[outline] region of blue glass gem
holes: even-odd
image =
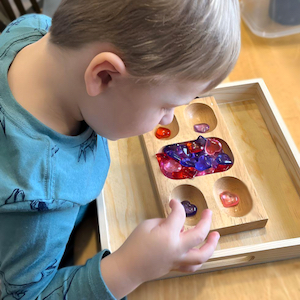
[[[185,158],[181,160],[180,163],[182,166],[187,167],[195,167],[195,165],[197,162],[198,161],[194,158]]]
[[[198,158],[197,164],[196,162],[195,167],[198,171],[203,171],[211,167],[212,165],[212,159],[209,155],[205,154],[204,154],[202,155]]]
[[[233,164],[232,160],[231,159],[226,153],[221,153],[217,156],[216,160],[218,164],[225,165],[229,165]]]

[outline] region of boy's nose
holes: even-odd
[[[170,124],[173,120],[174,116],[174,109],[170,110],[167,114],[165,114],[159,123],[161,125],[166,125]]]

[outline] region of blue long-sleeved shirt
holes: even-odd
[[[99,136],[89,127],[78,136],[66,136],[58,133],[44,125],[21,106],[14,98],[10,90],[7,79],[8,70],[18,52],[28,45],[37,41],[46,34],[51,24],[51,19],[42,15],[27,15],[19,18],[10,24],[0,36],[0,276],[1,298],[6,300],[15,299],[29,300],[36,299],[115,299],[106,286],[101,276],[100,265],[101,258],[109,254],[105,249],[87,262],[85,266],[80,266],[57,269],[76,219],[80,207],[87,204],[98,196],[105,181],[110,161],[106,139]]]

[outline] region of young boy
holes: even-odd
[[[138,226],[122,246],[114,253],[104,250],[88,261],[85,266],[57,269],[80,208],[97,197],[103,186],[109,166],[109,156],[106,139],[115,140],[151,131],[158,123],[165,125],[172,121],[174,107],[188,103],[196,96],[213,88],[225,78],[236,62],[240,47],[238,0],[126,0],[66,0],[59,7],[52,20],[46,16],[34,15],[23,16],[11,23],[0,36],[0,206],[0,274],[2,299],[120,299],[146,281],[158,278],[172,270],[191,272],[196,270],[212,255],[220,235],[216,232],[210,233],[211,211],[203,211],[201,220],[195,228],[181,233],[185,218],[184,208],[176,199],[169,202],[172,212],[166,219],[147,220]],[[206,239],[205,243],[200,249],[194,248]]]

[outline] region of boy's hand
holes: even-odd
[[[184,232],[182,230],[185,220],[185,212],[183,207],[179,201],[171,200],[170,205],[172,211],[166,219],[153,219],[147,220],[140,224],[132,233],[121,247],[117,251],[103,259],[101,263],[101,270],[104,280],[111,291],[117,298],[121,298],[130,292],[143,282],[158,278],[168,273],[172,270],[178,270],[184,272],[193,272],[199,269],[204,262],[210,258],[216,247],[220,236],[218,232],[213,232],[208,235],[211,223],[212,212],[208,209],[203,211],[200,222],[193,228]],[[195,247],[204,241],[207,238],[206,242],[199,249]]]

